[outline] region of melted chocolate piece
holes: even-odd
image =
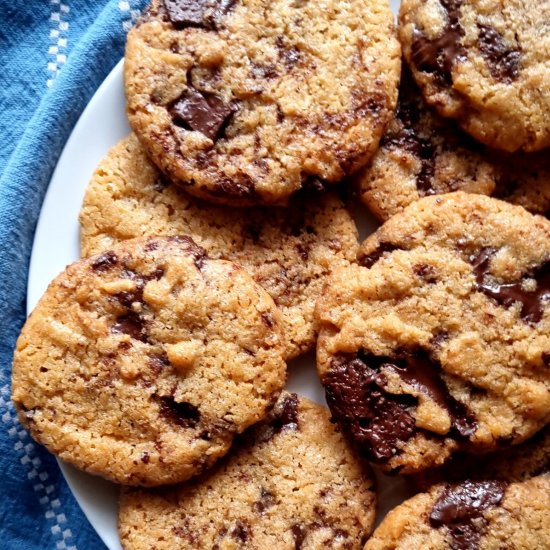
[[[185,428],[195,428],[200,420],[201,415],[199,409],[195,406],[188,402],[178,402],[169,396],[158,397],[160,404],[160,411],[161,415],[173,422]]]
[[[223,99],[217,95],[211,94],[203,93],[189,86],[168,108],[169,112],[175,124],[188,130],[200,132],[210,139],[214,141],[219,138],[234,112],[234,107],[230,104],[225,103]]]
[[[295,550],[299,550],[301,549],[306,536],[307,532],[306,528],[301,524],[294,524],[291,529],[294,540],[294,545]]]
[[[413,63],[419,71],[433,74],[438,83],[442,85],[452,85],[452,67],[455,61],[464,57],[464,50],[460,42],[465,33],[460,24],[460,8],[463,0],[439,0],[447,13],[447,22],[440,37],[432,40],[425,37],[423,33],[415,30],[413,43],[411,49]]]
[[[388,242],[380,242],[378,246],[374,251],[369,254],[365,255],[358,255],[358,261],[361,266],[365,267],[370,268],[386,253],[390,253],[397,250],[401,250],[399,246]]]
[[[175,242],[182,245],[186,252],[193,256],[196,267],[200,270],[204,264],[204,260],[208,258],[207,254],[205,249],[195,243],[191,237],[187,236],[174,236],[169,238],[170,241]]]
[[[97,272],[103,272],[108,270],[115,266],[118,262],[118,258],[113,251],[108,251],[101,255],[96,259],[92,263],[92,269]]]
[[[441,365],[423,350],[419,348],[412,353],[403,352],[396,358],[388,358],[373,356],[369,363],[379,364],[379,368],[387,369],[397,374],[404,382],[428,396],[448,413],[451,420],[452,429],[461,437],[468,438],[475,432],[477,425],[474,417],[465,405],[454,398],[449,392],[441,376]]]
[[[327,372],[322,381],[325,388],[327,402],[334,418],[357,444],[364,453],[375,462],[386,462],[398,453],[398,443],[408,441],[415,433],[415,420],[407,410],[416,404],[416,400],[410,396],[389,394],[385,390],[386,381],[385,376],[369,366],[359,357],[347,357],[343,356],[333,360],[331,369]]]
[[[506,83],[510,83],[518,78],[520,66],[521,54],[520,49],[508,47],[503,38],[492,26],[479,24],[479,48],[488,65],[491,74],[495,79]]]
[[[446,410],[451,420],[451,430],[457,438],[468,438],[474,433],[477,425],[473,416],[466,406],[451,396],[440,375],[441,368],[437,361],[433,359],[423,350],[419,348],[413,352],[400,352],[393,358],[377,356],[360,352],[355,358],[341,357],[333,360],[332,367],[323,379],[328,404],[334,417],[367,454],[376,462],[385,462],[398,453],[398,443],[406,441],[411,438],[416,430],[415,421],[408,409],[417,405],[417,398],[407,394],[392,394],[386,391],[387,379],[383,370],[395,373],[406,383],[422,393],[427,395],[440,406]]]
[[[128,313],[118,317],[115,324],[111,328],[111,332],[116,333],[128,334],[130,336],[134,339],[146,343],[148,339],[144,320],[137,314],[133,312]]]
[[[472,255],[470,259],[476,279],[477,290],[494,299],[496,303],[505,307],[509,307],[515,302],[520,302],[522,306],[520,313],[521,318],[528,322],[538,323],[542,318],[545,304],[550,298],[550,260],[548,260],[528,274],[520,281],[500,284],[495,282],[486,282],[486,276],[489,271],[490,258],[495,254],[496,250],[492,248],[484,248],[479,253]],[[536,290],[523,290],[523,280],[529,278],[536,280]]]
[[[483,512],[493,507],[500,505],[504,497],[507,483],[502,481],[468,481],[456,485],[447,485],[433,507],[429,517],[430,524],[435,528],[444,526],[449,529],[452,539],[452,550],[477,550],[480,540],[487,526],[487,522],[483,516]]]

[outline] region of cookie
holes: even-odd
[[[326,409],[294,394],[284,392],[267,420],[245,435],[226,458],[211,471],[190,482],[176,487],[153,491],[130,489],[122,490],[119,514],[119,534],[124,550],[189,548],[229,548],[266,549],[274,545],[281,549],[316,549],[321,548],[360,549],[373,528],[375,512],[375,496],[372,474],[349,449],[338,431],[331,423]]]
[[[289,208],[262,207],[242,210],[213,206],[191,197],[162,177],[149,160],[135,136],[131,135],[113,148],[99,165],[86,192],[80,217],[81,231],[81,249],[84,256],[107,250],[118,242],[139,236],[161,234],[176,235],[181,234],[190,235],[196,242],[207,250],[210,257],[226,259],[240,264],[272,297],[282,313],[287,346],[287,359],[313,348],[316,334],[313,321],[314,304],[333,267],[347,265],[355,259],[358,248],[356,225],[341,200],[332,193],[293,199]]]
[[[334,272],[318,304],[317,313],[320,331],[317,349],[318,368],[333,416],[368,457],[386,470],[411,473],[441,464],[457,449],[479,454],[523,442],[550,421],[550,221],[512,205],[486,196],[458,192],[420,199],[389,220],[362,244],[358,258],[360,265],[340,269]]]
[[[543,91],[550,89],[550,43],[547,26],[550,16],[550,3],[546,0],[537,3],[520,0],[503,3],[490,0],[402,0],[399,18],[399,33],[404,55],[428,103],[436,107],[440,114],[457,120],[464,130],[483,143],[508,152],[541,150],[550,146],[550,96]]]
[[[466,479],[497,479],[509,481],[523,481],[542,474],[550,474],[550,426],[548,426],[524,443],[499,452],[490,453],[481,457],[458,453],[442,467],[412,477],[411,481],[414,487],[420,490],[427,490],[431,485],[445,481],[462,481]]]
[[[128,36],[125,59],[125,85],[129,122],[150,155],[162,171],[192,194],[219,203],[236,205],[285,204],[292,193],[303,187],[335,183],[365,164],[374,151],[395,107],[400,66],[400,48],[395,35],[393,19],[387,0],[300,2],[256,0],[245,2],[230,0],[155,0]]]
[[[61,458],[83,470],[123,484],[151,486],[182,481],[204,470],[227,452],[235,435],[264,418],[284,385],[286,369],[280,315],[270,296],[239,267],[229,262],[211,259],[188,237],[134,239],[103,253],[74,263],[52,282],[21,331],[13,359],[12,397],[21,421],[35,439]]]
[[[388,514],[367,543],[363,550],[482,550],[510,548],[517,550],[543,550],[550,547],[550,476],[540,476],[524,482],[509,484],[505,482],[492,480],[478,481],[466,481],[460,484],[444,484],[434,487],[430,492],[417,495],[403,503]]]
[[[408,204],[424,196],[439,194],[460,190],[467,192],[491,195],[523,206],[534,213],[550,216],[550,156],[547,152],[533,153],[505,153],[484,146],[459,129],[453,121],[442,117],[426,104],[408,72],[403,71],[397,113],[381,141],[380,148],[369,163],[354,176],[362,201],[382,221],[403,210]]]

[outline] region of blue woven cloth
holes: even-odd
[[[62,477],[54,458],[32,440],[18,422],[10,397],[10,376],[13,347],[25,317],[26,282],[34,229],[48,183],[65,142],[83,109],[101,82],[123,54],[125,35],[146,0],[28,0],[22,1],[0,0],[0,60],[2,84],[0,88],[0,371],[0,512],[0,548],[23,550],[103,549],[103,545],[83,515]]]

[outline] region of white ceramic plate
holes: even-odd
[[[79,236],[78,215],[86,186],[98,162],[115,143],[128,134],[130,130],[126,119],[121,60],[100,87],[78,121],[63,151],[49,186],[42,208],[36,231],[30,265],[27,301],[28,314],[33,309],[51,280],[69,264],[79,258]],[[116,528],[118,487],[102,479],[79,471],[68,465],[60,462],[61,469],[75,497],[92,525],[110,550],[121,550]],[[310,355],[293,363],[290,368],[289,389],[325,405],[324,394],[316,376],[314,357]],[[400,479],[379,476],[379,518],[407,496],[406,488]],[[360,230],[363,238],[376,227],[375,222],[363,211],[357,215],[361,219]],[[393,0],[392,5],[395,12],[399,2]]]

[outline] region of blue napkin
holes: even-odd
[[[0,64],[1,70],[0,103],[0,435],[0,548],[8,550],[81,550],[105,548],[83,515],[62,477],[54,458],[32,440],[18,422],[10,396],[11,359],[16,339],[25,318],[26,282],[34,229],[48,183],[65,142],[83,109],[107,74],[123,54],[125,35],[147,0],[28,0],[24,1],[0,0]]]

